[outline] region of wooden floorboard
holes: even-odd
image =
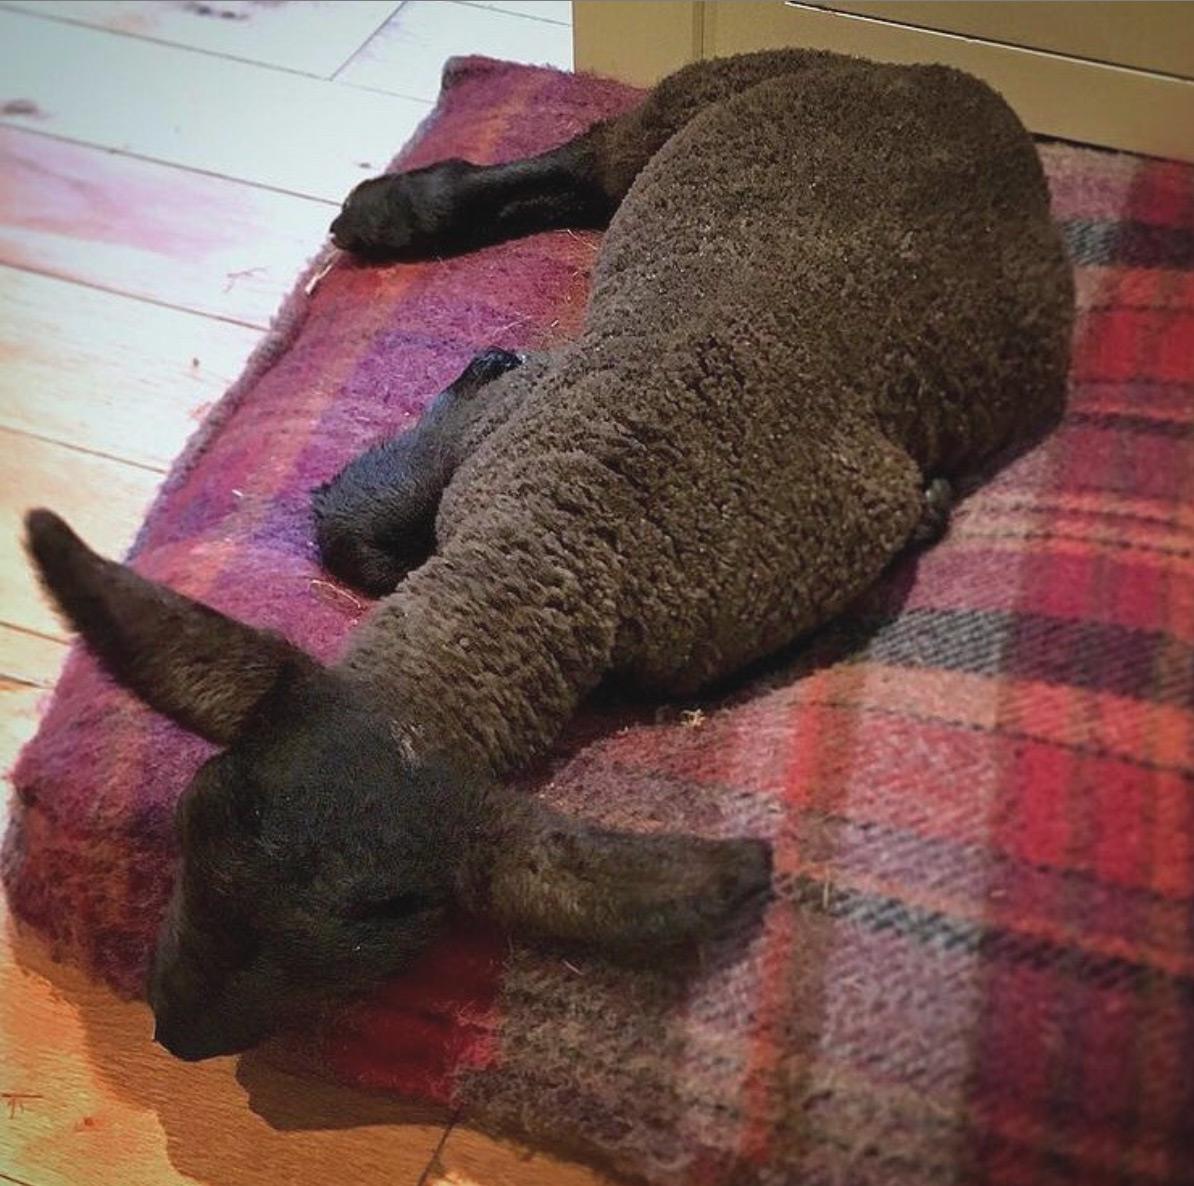
[[[401,6],[396,0],[323,0],[289,0],[284,4],[265,4],[251,0],[207,0],[189,3],[147,3],[137,0],[10,0],[4,7],[118,33],[327,78]]]
[[[572,60],[572,38],[569,26],[521,17],[475,5],[457,5],[457,20],[444,21],[441,0],[409,0],[336,76],[338,81],[432,102],[438,94],[443,63],[449,57],[476,52],[482,45],[486,54],[504,59],[569,68]]]
[[[0,425],[59,443],[80,445],[91,451],[165,471],[209,409],[240,372],[263,332],[43,276],[0,267],[0,352],[5,362],[0,374]]]
[[[428,112],[428,103],[343,85],[172,46],[3,10],[0,14],[0,75],[7,95],[27,106],[0,115],[0,122],[95,146],[337,203],[355,183],[381,170]]]
[[[34,633],[7,625],[0,625],[0,678],[11,684],[19,684],[45,691],[53,688],[67,651],[67,646],[64,640]]]
[[[268,191],[257,187],[61,141],[39,134],[0,126],[0,263],[259,328],[267,327],[282,297],[291,290],[301,269],[321,246],[335,208],[327,203]]]

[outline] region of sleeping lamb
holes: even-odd
[[[242,625],[94,555],[49,511],[29,514],[29,547],[50,593],[111,674],[156,709],[227,748],[201,768],[178,806],[182,872],[158,946],[149,989],[160,1041],[184,1059],[231,1052],[405,967],[455,901],[521,933],[615,950],[697,942],[769,889],[769,850],[763,839],[616,834],[561,817],[496,781],[550,745],[581,700],[606,678],[684,696],[799,638],[856,598],[920,532],[941,521],[944,486],[1049,426],[1063,409],[1073,286],[1033,144],[1008,106],[984,84],[948,68],[879,65],[795,50],[692,65],[660,84],[640,107],[537,159],[484,169],[459,161],[363,183],[332,227],[339,245],[376,260],[420,258],[554,226],[611,222],[598,259],[585,327],[577,341],[546,358],[483,354],[413,433],[372,450],[317,496],[320,540],[329,564],[348,579],[389,594],[358,629],[340,663],[326,669],[278,637]]]

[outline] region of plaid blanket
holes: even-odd
[[[411,973],[280,1052],[350,1082],[463,1106],[475,1121],[581,1153],[656,1183],[1194,1183],[1194,167],[1048,143],[1041,150],[1078,268],[1080,312],[1070,411],[1062,428],[967,499],[942,545],[902,563],[844,619],[718,701],[661,708],[594,705],[527,785],[559,805],[622,826],[761,833],[774,837],[780,894],[756,934],[728,938],[695,969],[627,968],[509,941],[465,919]],[[596,238],[560,232],[438,263],[377,270],[339,264],[308,297],[299,286],[268,341],[176,467],[133,552],[139,569],[331,657],[364,607],[315,566],[306,492],[377,436],[403,426],[480,345],[541,348],[576,329]],[[137,992],[171,874],[170,806],[205,749],[121,694],[75,652],[39,733],[14,772],[18,799],[3,865],[14,912],[71,958],[125,990]],[[597,80],[469,58],[449,66],[443,99],[402,163],[413,167],[450,154],[495,161],[543,149],[635,101],[635,92]]]

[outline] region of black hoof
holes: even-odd
[[[948,528],[953,504],[953,487],[947,479],[939,478],[931,481],[924,491],[921,518],[914,530],[910,541],[914,546],[925,547],[938,542],[945,534]]]
[[[525,360],[525,356],[496,347],[490,347],[474,356],[462,373],[451,385],[450,389],[454,394],[467,396],[496,379],[505,373],[521,365]]]

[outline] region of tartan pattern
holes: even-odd
[[[621,826],[769,835],[774,842],[780,892],[758,931],[730,935],[694,970],[626,968],[516,944],[466,920],[413,973],[276,1056],[361,1084],[467,1106],[481,1122],[575,1150],[657,1183],[1191,1183],[1194,1172],[1194,167],[1047,143],[1040,149],[1077,268],[1079,311],[1069,413],[1059,431],[1000,471],[957,509],[948,538],[931,551],[900,563],[848,616],[717,700],[653,710],[604,703],[587,712],[528,784],[558,805]],[[379,271],[337,266],[307,303],[297,295],[270,343],[179,465],[137,544],[138,568],[251,620],[280,627],[321,656],[332,655],[361,607],[317,573],[307,540],[305,492],[381,431],[395,428],[480,345],[538,346],[576,329],[595,239],[558,233],[436,264]],[[5,873],[15,912],[110,982],[135,989],[167,883],[169,805],[203,748],[129,702],[76,654],[46,719],[15,774],[21,808],[6,843]],[[614,84],[471,59],[450,66],[442,102],[405,162],[414,166],[449,154],[501,160],[546,147],[635,99]]]

